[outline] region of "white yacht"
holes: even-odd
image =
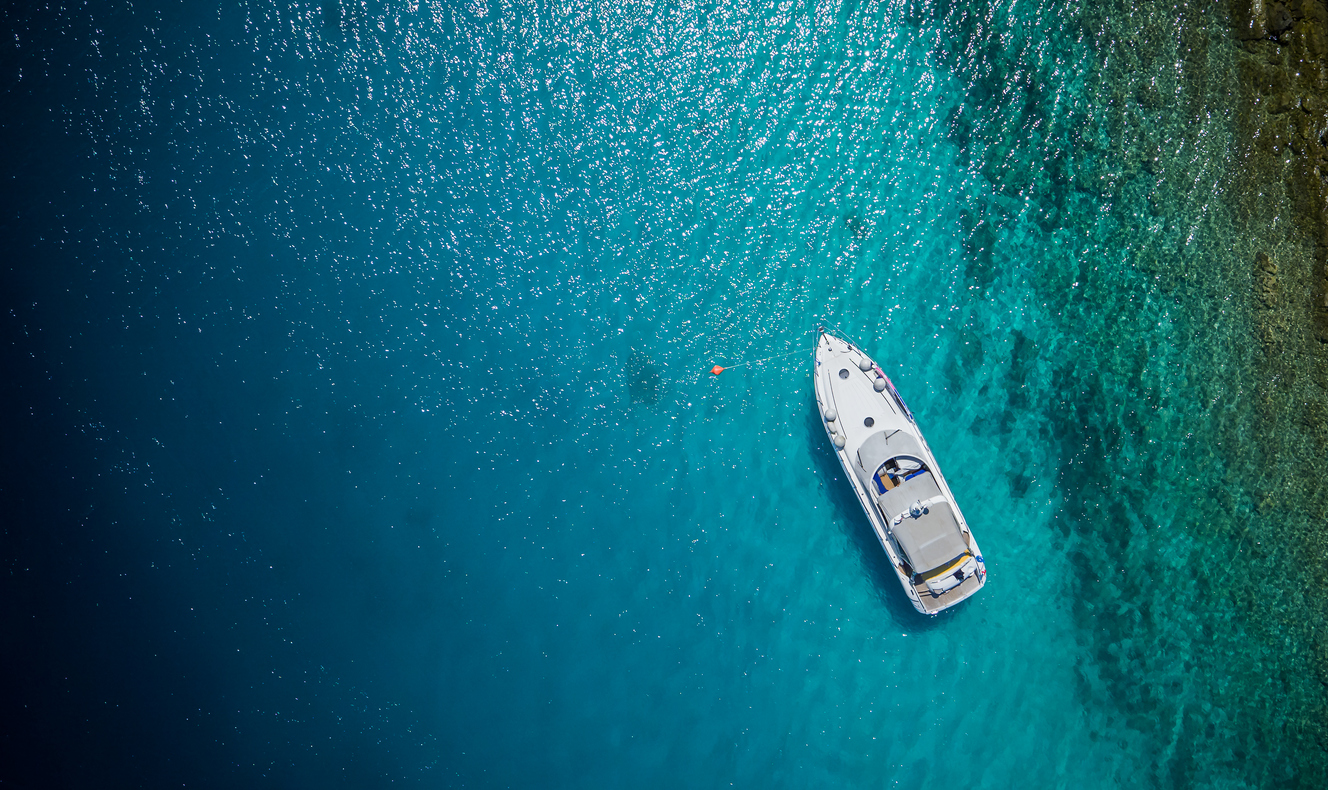
[[[840,334],[820,328],[814,354],[814,387],[816,400],[827,435],[910,601],[919,612],[932,616],[977,593],[986,583],[986,568],[980,550],[911,412],[881,368],[863,351]]]

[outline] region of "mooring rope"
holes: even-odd
[[[715,365],[710,370],[711,374],[717,376],[726,370],[752,365],[801,353],[805,353],[809,350],[805,348],[799,348],[787,352],[759,359],[748,360],[730,365],[725,366]]]

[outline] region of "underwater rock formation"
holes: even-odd
[[[1267,461],[1263,471],[1256,471],[1257,513],[1279,527],[1268,534],[1280,534],[1290,557],[1304,563],[1314,589],[1307,591],[1305,608],[1299,616],[1321,620],[1328,609],[1323,590],[1328,587],[1328,479],[1323,470],[1328,451],[1328,239],[1328,4],[1321,0],[1232,0],[1229,7],[1239,85],[1234,118],[1243,165],[1231,192],[1249,242],[1261,250],[1254,255],[1250,281],[1253,330],[1256,337],[1254,419],[1248,441]],[[1323,749],[1328,749],[1328,721],[1301,719],[1296,728]],[[1316,652],[1311,661],[1322,684],[1328,687],[1328,641],[1318,635]]]
[[[629,357],[627,366],[630,401],[634,404],[652,404],[658,402],[660,393],[661,381],[660,373],[651,359],[644,353],[633,349]]]
[[[1328,345],[1328,128],[1328,5],[1322,0],[1295,0],[1269,3],[1258,0],[1232,0],[1230,22],[1243,51],[1240,64],[1246,95],[1241,117],[1254,168],[1265,173],[1282,173],[1293,210],[1295,224],[1313,240],[1315,249],[1310,271],[1293,273],[1301,293],[1287,296],[1319,344]],[[1328,362],[1323,353],[1313,353],[1317,367]]]

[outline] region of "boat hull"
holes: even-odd
[[[981,552],[915,419],[889,379],[873,359],[851,341],[834,332],[820,330],[814,355],[813,373],[816,402],[829,441],[907,597],[918,612],[933,616],[972,596],[986,584],[986,567]],[[911,563],[945,555],[946,545],[962,552],[953,563],[918,574]],[[896,478],[889,464],[919,465],[916,473],[901,468]],[[936,528],[937,518],[953,518],[954,527]],[[930,530],[920,540],[916,534],[924,520]],[[875,475],[876,458],[889,458]],[[907,502],[917,489],[918,501]]]

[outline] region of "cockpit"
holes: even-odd
[[[907,456],[898,456],[888,460],[879,467],[873,477],[877,496],[881,495],[898,487],[909,480],[927,472],[926,466],[921,460]]]

